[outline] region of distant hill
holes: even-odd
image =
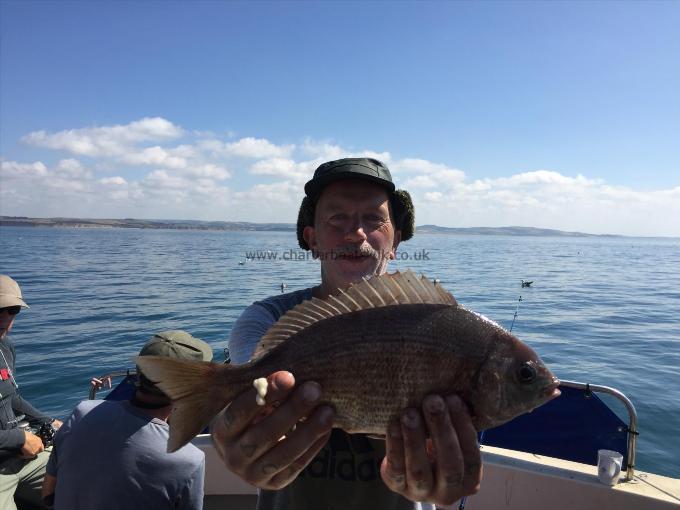
[[[0,226],[50,227],[83,228],[129,228],[152,229],[205,230],[238,231],[295,231],[295,223],[263,223],[189,220],[154,220],[132,219],[97,219],[75,218],[37,218],[0,216]],[[479,227],[461,228],[443,227],[435,225],[423,225],[417,227],[417,234],[491,235],[528,236],[598,237],[599,235],[576,232],[567,232],[558,230],[516,226],[500,227]],[[621,237],[606,234],[605,237]]]
[[[621,237],[613,235],[602,235],[563,231],[559,230],[530,227],[511,226],[505,227],[480,227],[458,228],[443,227],[434,225],[424,225],[416,227],[419,234],[426,233],[446,234],[467,235],[499,235],[522,236],[554,236],[577,237]]]
[[[239,222],[208,221],[190,220],[154,220],[132,219],[94,219],[72,218],[35,218],[0,216],[0,226],[54,227],[87,228],[125,228],[158,229],[203,230],[248,231],[288,231],[295,230],[295,224],[289,223],[261,223]]]

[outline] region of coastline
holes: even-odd
[[[102,219],[80,218],[35,218],[16,216],[0,216],[0,227],[82,228],[95,229],[101,228],[184,230],[215,231],[238,231],[253,232],[257,231],[282,232],[295,232],[296,228],[295,223],[265,223],[243,222],[186,220],[128,219]],[[532,227],[515,226],[493,227],[444,227],[430,224],[417,226],[416,229],[419,234],[467,235],[482,236],[558,237],[640,238],[651,239],[679,239],[671,236],[630,236],[615,234],[597,234]]]

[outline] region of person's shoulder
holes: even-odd
[[[255,302],[252,306],[258,306],[268,308],[274,308],[278,312],[287,310],[303,302],[312,298],[312,287],[272,296],[266,298]]]
[[[191,443],[187,443],[175,452],[171,454],[176,460],[180,459],[183,464],[197,467],[205,462],[205,454],[203,450]]]
[[[251,356],[258,342],[270,327],[284,314],[298,304],[312,298],[312,288],[307,288],[287,293],[268,297],[252,304],[244,310],[235,323],[230,333],[229,348],[232,362],[239,363],[245,363]]]
[[[83,416],[88,413],[95,408],[105,402],[104,400],[84,400],[77,404],[73,411],[76,416]]]
[[[4,339],[0,340],[0,349],[4,350],[5,352],[9,351],[13,353],[15,352],[15,348],[13,342],[9,336],[6,336]]]

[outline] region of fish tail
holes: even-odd
[[[155,356],[140,356],[135,358],[136,363],[144,374],[173,401],[168,448],[168,452],[174,452],[189,442],[206,428],[214,417],[243,390],[243,371],[237,366],[196,361],[187,361]]]

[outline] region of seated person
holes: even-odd
[[[0,510],[16,510],[15,499],[36,504],[40,504],[40,489],[49,455],[41,438],[29,430],[19,427],[19,417],[23,415],[35,432],[44,424],[50,424],[54,428],[59,428],[61,422],[37,410],[19,394],[15,376],[15,347],[8,336],[18,315],[22,308],[28,308],[19,286],[15,280],[6,275],[0,275]]]
[[[44,502],[56,509],[149,509],[153,508],[202,509],[205,461],[203,452],[190,443],[172,454],[166,452],[172,406],[170,399],[141,373],[135,394],[130,401],[111,401],[91,400],[80,402],[54,439],[54,447],[48,463],[43,489]],[[140,356],[162,356],[186,360],[211,361],[213,352],[209,345],[183,331],[166,331],[154,335],[140,351]]]

